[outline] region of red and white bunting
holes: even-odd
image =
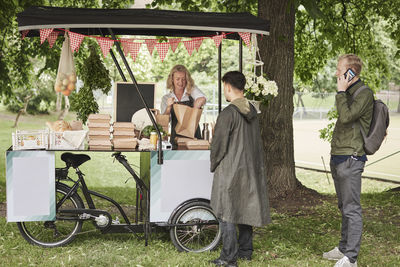
[[[203,41],[204,37],[196,37],[192,38],[192,39],[195,45],[196,50],[198,51]]]
[[[51,49],[57,39],[58,36],[60,32],[56,31],[53,31],[48,37],[47,39],[49,43],[50,47]]]
[[[42,45],[45,40],[46,40],[53,30],[53,28],[50,28],[46,29],[40,29],[40,42]]]
[[[24,39],[28,33],[29,31],[30,30],[25,30],[21,32],[21,37],[23,41]]]
[[[133,60],[134,61],[135,61],[141,47],[142,43],[135,42],[131,42],[129,45],[129,52]]]
[[[191,56],[193,51],[195,48],[195,43],[192,39],[191,41],[183,41],[183,43],[186,48],[189,55],[190,56]]]
[[[100,37],[96,37],[97,41],[99,44],[103,54],[104,58],[106,58],[109,52],[111,47],[114,43],[114,40],[110,39],[111,38]]]
[[[157,51],[162,62],[165,58],[168,52],[170,45],[170,43],[162,42],[164,43],[157,43],[156,46]]]
[[[172,51],[175,52],[176,49],[181,41],[181,38],[173,38],[169,39],[170,46]]]
[[[81,44],[85,36],[81,34],[76,33],[68,31],[68,33],[70,40],[70,45],[71,49],[73,52],[77,52],[78,51]]]
[[[121,45],[123,49],[125,56],[127,56],[129,52],[129,45],[131,42],[132,41],[128,38],[121,38],[120,41],[121,41]]]
[[[146,39],[145,42],[147,46],[148,50],[151,56],[152,54],[153,53],[156,42],[156,39]]]
[[[225,37],[225,34],[220,34],[222,35],[216,35],[212,37],[213,40],[217,48],[219,47],[222,41],[222,39],[226,38]]]
[[[248,47],[250,47],[250,40],[251,34],[247,32],[238,32],[238,33]]]

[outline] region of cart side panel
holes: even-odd
[[[55,159],[54,152],[44,151],[7,151],[6,154],[7,210],[7,222],[32,221],[46,221],[55,220]]]
[[[175,208],[187,200],[198,198],[210,199],[212,185],[213,175],[210,171],[210,153],[208,150],[202,151],[164,151],[164,164],[160,165],[157,164],[157,152],[151,152],[151,159],[150,200],[150,222],[167,222]]]

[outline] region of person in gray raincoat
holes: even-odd
[[[237,266],[237,259],[251,260],[253,250],[252,241],[252,226],[260,227],[270,222],[270,216],[266,174],[264,166],[263,148],[256,110],[244,96],[244,88],[246,80],[243,74],[237,71],[233,71],[225,74],[222,80],[224,84],[224,96],[230,104],[219,115],[216,123],[211,145],[211,172],[214,172],[214,177],[211,196],[211,207],[221,222],[221,226],[223,247],[219,258],[211,262],[218,266]],[[236,235],[236,224],[239,231],[239,239]]]

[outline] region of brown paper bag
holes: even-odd
[[[167,132],[169,131],[169,127],[170,115],[168,115],[160,114],[160,111],[157,109],[152,109],[152,110],[155,115],[156,123],[161,125],[162,126],[164,131]]]
[[[199,123],[202,111],[202,109],[194,108],[192,108],[188,106],[180,104],[174,104],[173,107],[177,120],[177,124],[175,128],[176,134],[184,136],[191,138],[194,138],[195,133]]]

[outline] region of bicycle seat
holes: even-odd
[[[73,166],[71,167],[75,168],[79,167],[82,164],[91,159],[90,156],[89,156],[85,154],[73,154],[68,152],[61,154],[61,159],[65,162],[67,166]]]

